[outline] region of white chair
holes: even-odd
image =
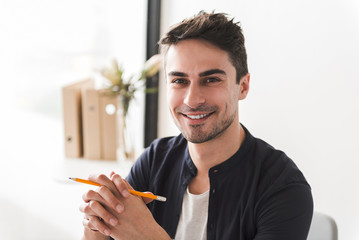
[[[312,221],[307,239],[308,240],[338,240],[338,231],[337,226],[335,220],[331,217],[322,213],[316,212],[314,212]]]

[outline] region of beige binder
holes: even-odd
[[[102,159],[107,160],[117,160],[118,134],[118,128],[117,117],[118,103],[117,96],[109,96],[104,89],[103,91],[98,92],[100,93],[100,104],[101,108],[100,111],[101,133],[101,143]]]
[[[86,88],[88,89],[83,89],[82,96],[83,117],[82,121],[83,125],[83,142],[84,158],[89,159],[102,159],[101,144],[101,125],[100,118],[101,108],[100,103],[99,90]]]
[[[62,88],[63,106],[64,131],[65,143],[65,156],[72,158],[77,158],[82,156],[82,119],[81,96],[81,92],[83,88],[94,88],[94,81],[90,79],[82,81],[64,87]]]

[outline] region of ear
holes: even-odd
[[[245,99],[249,91],[250,75],[248,72],[247,74],[240,79],[239,87],[239,91],[238,100],[242,100]]]

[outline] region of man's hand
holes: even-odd
[[[130,196],[127,188],[128,195],[124,190],[121,191],[125,194],[122,196],[112,181],[104,174],[99,175],[93,175],[89,177],[89,180],[93,181],[100,184],[102,186],[94,190],[90,190],[82,196],[86,204],[80,205],[80,211],[85,214],[83,224],[85,227],[94,231],[98,231],[105,235],[110,236],[111,232],[108,226],[109,225],[115,226],[118,222],[117,218],[116,218],[112,212],[116,211],[120,213],[125,209],[120,199]]]
[[[143,199],[140,197],[131,195],[128,190],[132,187],[121,176],[112,172],[109,178],[103,174],[91,176],[88,179],[103,185],[94,191],[92,189],[82,196],[86,204],[80,205],[80,210],[86,215],[83,224],[85,227],[85,235],[90,235],[90,237],[85,239],[106,239],[105,236],[110,236],[116,239],[170,239],[166,232],[157,224],[146,205],[151,199]],[[98,236],[100,232],[103,236]],[[100,237],[95,238],[95,235]]]

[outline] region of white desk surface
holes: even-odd
[[[132,163],[128,161],[97,161],[82,159],[68,159],[64,158],[63,139],[63,127],[61,119],[55,119],[42,114],[27,111],[23,109],[1,109],[7,114],[2,114],[0,124],[0,240],[33,240],[49,239],[56,240],[64,240],[81,239],[83,229],[82,222],[82,215],[78,209],[82,201],[82,194],[92,187],[88,185],[73,182],[67,177],[78,177],[87,178],[88,174],[99,173],[109,174],[112,169],[123,176],[127,175]]]

